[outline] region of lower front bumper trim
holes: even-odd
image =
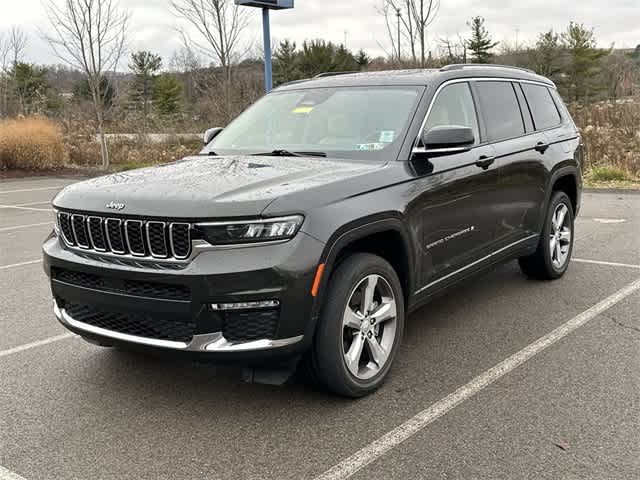
[[[105,329],[78,321],[73,318],[54,301],[54,313],[56,317],[65,327],[82,332],[120,341],[147,346],[193,352],[225,353],[242,352],[262,351],[280,348],[295,344],[303,340],[303,336],[281,339],[262,339],[244,342],[233,342],[226,339],[221,332],[199,335],[195,335],[190,342],[184,342],[156,339],[126,334]]]

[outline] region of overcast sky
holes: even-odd
[[[488,28],[496,40],[506,40],[513,45],[517,34],[520,42],[533,41],[538,33],[552,28],[562,31],[571,19],[594,28],[600,45],[607,46],[615,42],[617,47],[634,47],[640,43],[640,0],[581,0],[574,2],[559,0],[528,0],[524,3],[504,0],[441,0],[440,13],[430,29],[429,40],[433,50],[437,49],[437,39],[447,35],[455,37],[458,32],[467,34],[466,21],[473,15],[484,15]],[[275,42],[288,37],[300,43],[306,39],[321,38],[342,43],[347,31],[347,46],[354,50],[363,48],[372,56],[385,53],[380,45],[387,48],[387,41],[382,18],[375,11],[382,0],[295,0],[296,9],[272,12],[272,36]],[[121,7],[130,11],[132,16],[129,43],[132,50],[147,49],[161,54],[167,61],[180,45],[180,37],[175,31],[182,23],[170,13],[169,0],[120,0]],[[21,25],[29,36],[27,61],[48,64],[57,62],[39,32],[48,28],[40,0],[1,0],[0,32],[8,30],[13,25]],[[251,31],[247,32],[247,39],[260,48],[262,39],[259,11],[253,8]]]

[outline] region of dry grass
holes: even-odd
[[[66,158],[62,132],[54,122],[41,117],[30,117],[26,118],[6,120],[0,122],[0,169],[24,169],[28,170],[57,168],[63,166]]]
[[[607,175],[615,171],[618,175],[630,180],[640,178],[640,98],[634,98],[613,104],[604,102],[584,106],[572,105],[572,111],[573,117],[580,129],[585,146],[585,169],[595,180],[603,174]]]

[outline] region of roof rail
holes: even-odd
[[[536,72],[532,70],[527,68],[514,66],[493,64],[466,63],[468,64],[453,64],[442,67],[439,71],[445,72],[443,71],[460,70],[466,68],[498,68],[513,69],[527,72],[528,73],[536,74]]]
[[[316,75],[312,78],[320,78],[336,76],[349,74],[360,73],[357,71],[342,71],[340,72],[324,72]]]

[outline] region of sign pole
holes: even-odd
[[[272,72],[272,57],[271,44],[270,25],[269,8],[262,8],[264,52],[265,72],[265,77],[264,81],[265,87],[265,92],[268,93],[272,90],[273,85]]]

